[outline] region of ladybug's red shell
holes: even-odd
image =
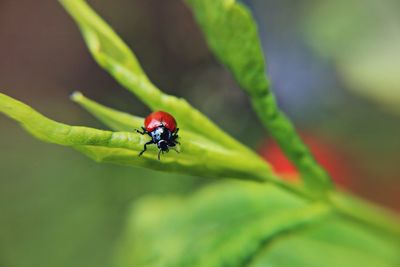
[[[162,111],[156,111],[147,116],[144,122],[145,129],[149,132],[150,132],[154,131],[157,127],[162,126],[163,126],[172,132],[175,132],[177,124],[173,116],[170,114],[166,112]]]

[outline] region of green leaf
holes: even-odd
[[[330,177],[318,164],[300,138],[291,122],[279,109],[269,86],[269,82],[266,76],[264,57],[258,35],[256,24],[247,8],[234,0],[186,0],[202,30],[209,46],[219,60],[230,70],[237,81],[250,96],[254,108],[263,123],[277,141],[287,155],[300,171],[305,184],[316,193],[331,188]]]
[[[148,267],[159,266],[189,267],[250,266],[300,266],[350,266],[354,267],[369,266],[381,267],[398,266],[400,258],[398,251],[398,242],[384,236],[369,231],[364,226],[353,223],[338,215],[327,204],[307,201],[269,185],[263,186],[246,183],[225,182],[205,188],[193,196],[183,197],[161,197],[145,198],[133,208],[124,239],[118,251],[116,266],[144,266]]]
[[[82,106],[86,110],[111,129],[115,131],[126,131],[133,132],[143,126],[144,119],[124,112],[117,111],[99,104],[85,97],[82,93],[78,92],[74,92],[71,96],[71,100]]]
[[[400,262],[400,258],[398,253],[399,243],[394,242],[367,231],[355,224],[342,221],[337,217],[316,227],[307,231],[299,233],[288,238],[277,242],[260,253],[259,257],[249,266],[255,267],[268,266],[298,266],[317,267],[321,266],[332,267],[342,266],[363,267],[390,267],[399,266]]]
[[[186,0],[188,4],[193,11],[200,26],[205,35],[206,40],[210,48],[221,62],[229,68],[238,82],[244,90],[252,96],[257,97],[264,94],[268,90],[269,82],[266,78],[265,69],[264,57],[258,37],[257,29],[250,12],[241,4],[233,0]]]
[[[254,154],[254,153],[224,132],[204,115],[189,104],[186,100],[165,94],[153,85],[141,68],[135,55],[114,31],[90,7],[84,0],[60,0],[60,2],[78,25],[89,49],[97,63],[107,71],[122,85],[137,96],[140,100],[153,110],[164,110],[174,115],[181,127],[211,139],[218,139],[220,143],[227,147],[242,151],[247,154]]]
[[[0,111],[20,123],[26,130],[39,139],[43,141],[72,147],[84,153],[97,161],[144,167],[159,170],[176,172],[205,177],[220,177],[246,179],[262,181],[275,180],[268,166],[263,163],[251,158],[243,158],[239,152],[232,151],[210,142],[196,134],[184,129],[179,133],[181,145],[179,154],[172,151],[163,157],[161,161],[157,160],[156,146],[149,147],[149,151],[138,157],[138,153],[142,150],[145,143],[150,140],[150,136],[144,136],[134,132],[118,132],[104,131],[86,127],[72,126],[56,122],[45,117],[26,105],[1,93],[0,95]],[[109,124],[122,130],[132,122],[132,129],[142,127],[143,119],[109,109],[89,101],[80,96],[81,100],[97,111],[99,116],[101,112],[107,111]]]

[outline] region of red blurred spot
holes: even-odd
[[[339,148],[322,141],[310,135],[303,136],[303,141],[307,144],[316,159],[327,171],[332,177],[335,182],[345,187],[349,186],[351,181],[351,177],[354,172],[351,167],[346,153]],[[283,153],[275,141],[268,140],[261,145],[259,150],[259,154],[273,166],[274,170],[284,178],[288,180],[297,181],[299,178],[299,174],[294,166]]]

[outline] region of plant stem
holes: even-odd
[[[330,177],[324,169],[318,164],[309,150],[298,135],[294,126],[293,125],[283,112],[281,112],[272,93],[267,86],[264,90],[256,95],[251,95],[250,94],[253,106],[265,127],[268,129],[272,136],[277,142],[283,151],[298,169],[306,187],[315,192],[320,191],[324,192],[328,189],[332,188],[332,185]]]
[[[334,211],[341,216],[345,217],[363,225],[364,226],[368,226],[378,231],[398,238],[400,235],[400,223],[399,225],[400,218],[395,214],[385,209],[375,205],[374,204],[347,193],[336,190],[332,191],[328,194],[322,195],[317,195],[312,191],[307,190],[307,188],[291,183],[285,181],[278,177],[269,180],[275,184],[275,185],[304,199],[311,202],[324,202],[328,205],[331,206]]]
[[[186,0],[193,11],[195,17],[202,29],[208,45],[218,59],[230,70],[242,89],[248,94],[258,115],[263,123],[288,157],[294,164],[300,172],[305,185],[311,191],[324,193],[332,187],[331,179],[324,169],[319,166],[306,146],[301,140],[289,119],[280,111],[270,88],[270,84],[266,74],[266,65],[256,23],[253,18],[250,11],[241,3],[234,1],[208,0]]]
[[[329,202],[339,214],[355,221],[379,230],[381,232],[385,232],[391,236],[398,239],[400,235],[400,226],[399,222],[400,220],[399,216],[385,209],[367,201],[343,192],[337,191],[329,194]]]

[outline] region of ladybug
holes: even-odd
[[[144,123],[144,127],[141,127],[143,131],[135,130],[142,135],[147,134],[153,139],[144,144],[144,148],[139,154],[140,157],[147,149],[147,145],[156,144],[159,149],[158,156],[158,160],[160,160],[160,153],[168,152],[170,147],[175,147],[179,142],[177,141],[178,135],[177,135],[179,128],[177,128],[177,124],[175,118],[170,114],[166,112],[162,111],[156,111],[146,116]],[[173,149],[179,153],[175,148]]]

